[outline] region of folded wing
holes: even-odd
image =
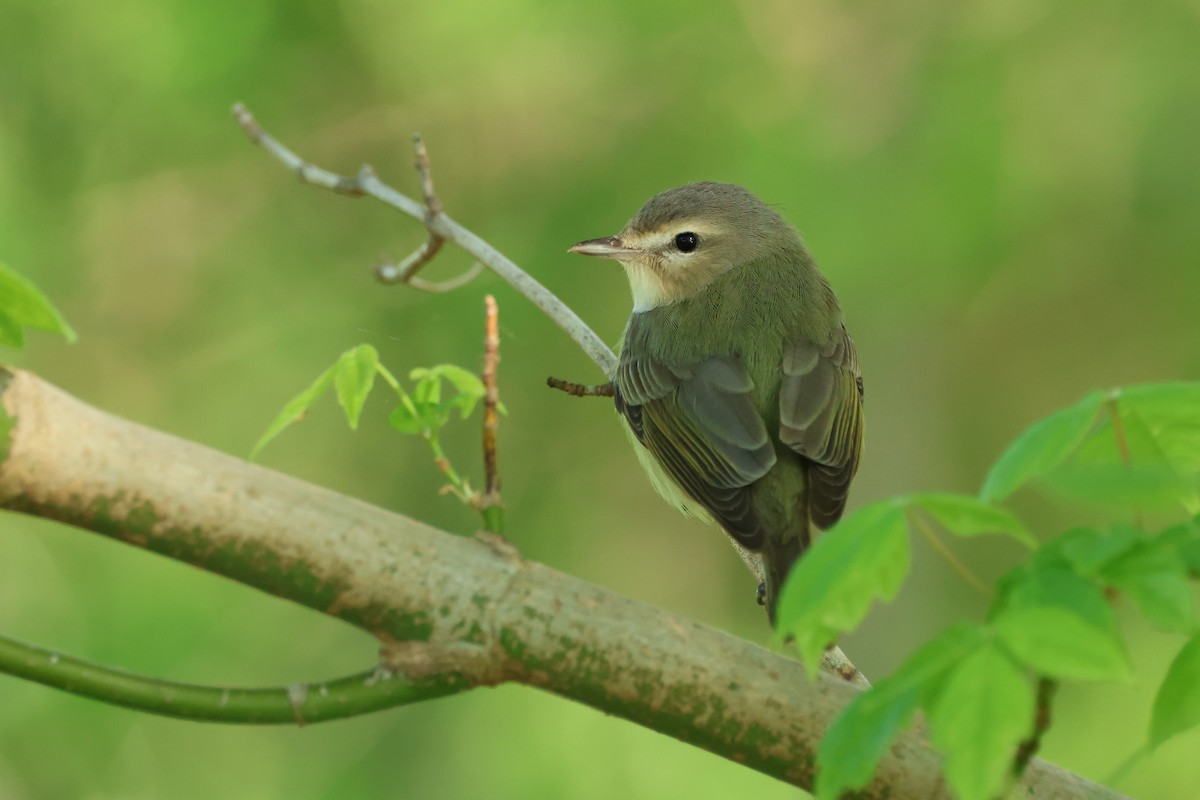
[[[853,342],[842,326],[831,341],[821,346],[802,340],[793,341],[784,349],[780,395],[780,440],[809,463],[809,517],[818,528],[828,528],[838,520],[844,511],[850,482],[856,472],[861,456],[864,426],[862,408],[863,388]]]
[[[753,383],[738,357],[715,357],[689,367],[669,366],[647,355],[623,353],[615,384],[616,406],[636,435],[668,473],[693,499],[702,505],[728,533],[749,549],[760,549],[765,534],[752,505],[749,486],[767,473],[777,459],[767,430],[752,401]]]

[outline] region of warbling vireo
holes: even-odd
[[[841,517],[860,457],[863,437],[862,384],[854,345],[844,326],[836,297],[792,226],[750,192],[736,185],[707,182],[673,188],[650,199],[617,235],[577,243],[569,252],[618,260],[625,267],[635,303],[624,334],[614,386],[616,408],[626,421],[640,458],[660,492],[686,512],[715,520],[738,545],[762,557],[764,598],[773,623],[780,587],[791,567],[810,542],[814,529],[826,529]]]

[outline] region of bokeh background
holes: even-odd
[[[396,372],[440,362],[479,364],[483,294],[495,293],[501,306],[504,420],[500,451],[511,536],[526,556],[754,640],[768,637],[751,580],[718,534],[678,515],[652,493],[606,400],[575,400],[543,387],[549,373],[590,383],[601,377],[556,327],[492,275],[444,297],[374,284],[370,266],[405,254],[423,239],[419,226],[379,205],[305,188],[242,137],[227,111],[242,99],[271,131],[316,162],[349,173],[364,162],[412,193],[410,132],[426,135],[445,206],[576,308],[608,341],[616,341],[630,304],[620,268],[566,255],[573,241],[614,232],[652,193],[691,179],[742,182],[795,221],[838,291],[861,356],[867,387],[868,447],[852,505],[915,489],[977,490],[990,462],[1026,424],[1096,387],[1200,376],[1200,4],[1192,0],[1125,3],[1107,0],[647,2],[248,2],[0,0],[0,258],[35,279],[81,333],[78,345],[38,335],[27,352],[2,354],[103,409],[244,456],[283,403],[349,346],[369,341]],[[0,677],[0,797],[407,797],[484,798],[795,797],[787,786],[669,739],[537,691],[511,686],[309,729],[220,727],[152,718]],[[332,677],[373,663],[373,641],[346,626],[176,563],[53,524],[6,516],[0,541],[0,631],[76,654],[179,680],[267,685]],[[464,534],[476,519],[449,497],[420,442],[389,432],[382,395],[370,404],[359,432],[348,433],[331,398],[262,454],[267,465]],[[1044,755],[1100,780],[1142,740],[1151,696],[1177,641],[1135,628],[1137,684],[1064,689]],[[918,540],[907,587],[844,644],[867,674],[885,674],[919,643],[954,619],[978,619],[985,604]],[[1121,788],[1143,799],[1192,797],[1200,780],[1197,734],[1173,741],[1132,773]],[[1015,504],[1045,536],[1093,512],[1025,491]],[[1020,557],[1005,541],[951,545],[989,581]],[[452,429],[446,444],[460,466],[479,477],[476,422]],[[448,247],[428,275],[447,278],[470,264],[467,256]]]

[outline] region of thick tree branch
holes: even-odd
[[[615,372],[616,357],[608,346],[561,300],[485,241],[455,221],[441,209],[440,200],[428,207],[404,195],[380,180],[370,166],[364,166],[354,178],[342,176],[308,163],[263,130],[248,110],[239,102],[231,111],[248,138],[298,175],[302,181],[347,196],[370,196],[424,224],[431,239],[396,269],[397,274],[407,273],[409,277],[435,254],[442,241],[449,241],[459,246],[506,281],[560,326],[608,378]],[[417,137],[417,162],[424,197],[436,199],[423,144]],[[389,280],[403,280],[389,273]]]
[[[206,569],[349,622],[383,641],[383,665],[414,683],[441,681],[456,687],[515,681],[539,687],[676,737],[806,789],[812,787],[815,752],[823,732],[858,690],[830,676],[810,683],[796,661],[520,558],[501,542],[453,536],[400,516],[98,411],[23,371],[4,372],[0,435],[0,506],[85,528]],[[937,758],[916,729],[899,737],[862,798],[944,798]],[[1020,783],[1039,800],[1120,796],[1034,758]]]

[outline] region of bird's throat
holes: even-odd
[[[628,261],[623,263],[630,285],[634,305],[633,312],[644,312],[668,304],[674,300],[671,296],[660,273],[652,267],[640,263]]]

